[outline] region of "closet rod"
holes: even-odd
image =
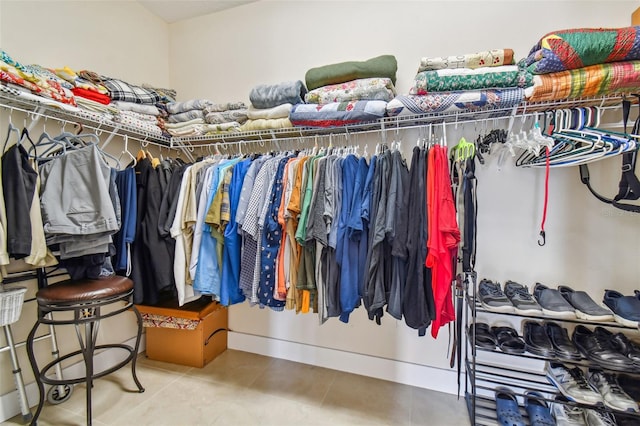
[[[499,121],[509,119],[526,121],[526,119],[543,114],[543,111],[529,111],[523,110],[518,112],[519,107],[509,108],[510,114],[497,117],[490,117],[460,120],[454,121],[434,121],[411,125],[379,128],[352,132],[348,130],[343,133],[329,133],[307,134],[300,133],[299,135],[285,138],[269,138],[232,141],[213,141],[203,144],[197,144],[192,141],[174,141],[174,144],[179,143],[189,144],[191,152],[194,149],[204,149],[212,147],[248,146],[252,144],[257,144],[263,147],[268,143],[279,142],[289,142],[296,141],[303,144],[311,140],[315,141],[318,138],[323,138],[339,136],[349,137],[355,135],[362,135],[374,133],[386,134],[389,132],[396,132],[402,130],[407,130],[425,128],[431,126],[435,128],[446,126],[454,126],[489,122],[493,122],[493,128],[497,127]],[[610,105],[599,107],[601,111],[619,109],[621,105]]]

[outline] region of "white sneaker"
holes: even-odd
[[[592,409],[584,409],[584,418],[585,416],[587,426],[616,426],[617,424],[614,418],[611,413],[601,411]]]
[[[582,371],[579,367],[567,368],[563,364],[550,362],[546,365],[547,378],[551,383],[555,385],[564,396],[571,401],[589,405],[603,404],[602,396],[591,387],[587,382]]]
[[[556,422],[557,426],[587,426],[584,415],[584,411],[583,408],[569,405],[561,402],[556,402],[552,404],[552,415]]]
[[[619,385],[616,376],[611,373],[605,372],[601,370],[594,370],[590,369],[588,381],[601,395],[605,405],[615,410],[635,412],[638,411],[638,405]]]

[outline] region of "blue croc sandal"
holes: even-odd
[[[530,425],[533,426],[555,426],[556,424],[551,414],[549,407],[542,394],[532,391],[527,391],[525,394],[525,408],[529,417]]]
[[[518,402],[513,392],[506,388],[497,388],[495,395],[497,420],[501,426],[525,426],[523,418],[519,411]]]

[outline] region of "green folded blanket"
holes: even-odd
[[[365,61],[351,61],[333,64],[314,68],[308,70],[305,76],[307,89],[311,90],[328,85],[341,83],[364,78],[383,77],[390,78],[394,85],[396,81],[397,61],[394,55],[382,55]]]

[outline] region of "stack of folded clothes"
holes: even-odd
[[[63,104],[75,106],[76,102],[72,90],[73,86],[69,83],[51,71],[38,65],[24,65],[16,61],[7,53],[0,48],[0,81],[7,85],[16,89],[22,93],[31,94],[56,101]]]
[[[120,101],[114,101],[109,105],[116,108],[113,120],[130,127],[145,131],[154,135],[158,135],[169,136],[164,130],[163,109],[159,108],[155,105],[143,104],[138,104],[130,102]]]
[[[524,88],[532,85],[533,76],[526,70],[514,64],[514,54],[512,49],[495,49],[471,54],[446,57],[422,58],[416,77],[408,95],[399,95],[387,104],[387,115],[394,116],[465,111],[486,108],[510,108],[519,104],[524,99]]]
[[[182,102],[171,102],[166,104],[166,109],[169,114],[164,127],[171,136],[180,137],[201,136],[218,133],[239,131],[240,125],[238,121],[231,119],[234,117],[243,120],[243,103],[238,103],[216,104],[210,100],[202,99],[196,99]]]
[[[526,92],[528,102],[550,101],[638,91],[640,86],[640,27],[626,27],[614,29],[592,28],[573,29],[552,32],[544,36],[531,50],[527,58],[523,59],[520,64],[535,75],[532,88]]]
[[[302,81],[299,80],[295,81],[288,81],[275,84],[263,84],[253,87],[249,96],[251,104],[247,112],[248,119],[242,126],[241,130],[244,131],[274,129],[289,128],[293,126],[289,119],[292,105],[304,102],[304,97],[307,92],[307,89]]]
[[[396,79],[397,63],[395,56],[389,55],[383,55],[366,61],[358,62],[352,61],[333,64],[310,69],[305,76],[307,86],[310,91],[305,95],[306,104],[300,103],[293,105],[290,115],[291,122],[297,126],[322,127],[339,126],[374,121],[385,116],[387,103],[396,95],[394,84]]]

